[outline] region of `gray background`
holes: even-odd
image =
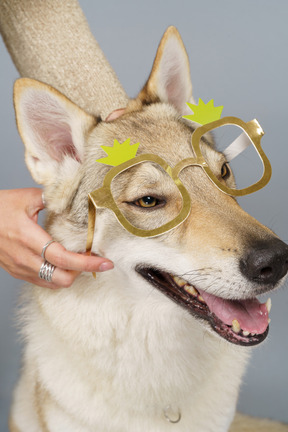
[[[110,0],[104,4],[86,0],[80,0],[92,31],[116,72],[129,95],[134,97],[148,76],[157,46],[166,27],[172,24],[178,27],[190,57],[194,96],[207,101],[214,97],[216,105],[224,105],[223,115],[235,115],[246,121],[256,117],[266,132],[262,144],[273,166],[272,180],[265,189],[241,200],[242,206],[251,214],[274,230],[282,239],[288,241],[287,218],[288,214],[287,197],[288,174],[287,169],[288,144],[286,136],[287,114],[287,80],[288,0],[201,0],[125,1]],[[288,293],[287,286],[272,295],[271,329],[268,341],[255,349],[242,388],[239,401],[239,409],[250,414],[277,419],[288,422],[288,350],[287,323]],[[0,115],[1,143],[0,188],[30,187],[33,183],[23,161],[23,148],[15,127],[12,99],[12,85],[18,75],[1,40],[0,43]],[[16,300],[21,282],[13,279],[0,268],[0,432],[7,432],[6,420],[12,391],[19,368],[20,349],[13,323]]]

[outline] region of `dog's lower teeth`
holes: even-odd
[[[237,319],[234,319],[232,322],[232,330],[236,333],[238,334],[240,332],[241,328],[239,323]]]
[[[187,284],[187,282],[181,278],[177,276],[173,276],[173,278],[175,282],[178,286],[183,287]]]
[[[188,282],[181,278],[180,277],[171,275],[172,276],[174,281],[180,288],[184,289],[187,293],[191,295],[201,302],[205,304],[206,304],[205,300],[193,285],[189,285]],[[231,326],[231,330],[236,334],[240,336],[247,337],[249,336],[252,337],[257,335],[257,333],[250,333],[249,331],[241,329],[241,327],[239,321],[235,318],[232,322]],[[268,315],[271,310],[271,300],[269,297],[266,303],[266,308],[268,312]],[[268,318],[268,323],[270,323],[272,319]]]
[[[192,286],[190,285],[185,285],[185,288],[184,286],[185,291],[194,296],[197,296],[198,294],[197,290]],[[203,300],[204,302],[204,299]]]
[[[239,323],[237,319],[234,319],[232,322],[232,329],[234,333],[239,334],[241,330],[240,324]],[[242,335],[246,337],[250,335],[250,331],[246,331],[242,330]],[[251,334],[252,337],[254,335],[252,334]]]

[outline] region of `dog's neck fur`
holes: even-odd
[[[0,27],[3,39],[12,58],[21,76],[34,78],[52,85],[89,113],[103,116],[104,119],[110,112],[127,104],[127,97],[120,83],[91,32],[77,0],[62,1],[52,0],[39,1],[35,0],[2,0],[0,4]]]
[[[109,430],[144,431],[157,426],[157,432],[166,431],[168,426],[163,412],[167,405],[171,406],[171,418],[181,412],[181,422],[173,425],[173,431],[227,431],[234,414],[239,386],[247,358],[248,351],[228,344],[203,331],[202,327],[169,300],[165,301],[160,293],[154,291],[147,296],[147,287],[144,294],[138,284],[134,299],[126,295],[134,291],[126,285],[124,293],[122,278],[127,280],[121,269],[115,269],[114,273],[99,275],[93,286],[87,282],[91,275],[82,275],[70,291],[69,302],[65,290],[54,293],[36,287],[25,295],[33,298],[33,312],[25,329],[29,335],[28,351],[34,351],[44,337],[46,344],[37,355],[37,365],[31,373],[40,375],[45,381],[46,399],[56,391],[60,397],[59,404],[69,412],[71,406],[78,407],[77,414],[89,431],[93,424],[106,424],[109,417]],[[111,401],[103,400],[102,386],[109,385]],[[53,350],[57,350],[57,356],[47,369],[47,359]],[[60,387],[65,383],[65,391],[70,395],[69,400],[61,397]],[[38,331],[33,331],[35,319]],[[135,297],[146,297],[143,302]],[[75,374],[75,368],[83,372]],[[143,324],[149,321],[149,327]],[[70,383],[70,376],[74,377]]]

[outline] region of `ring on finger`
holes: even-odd
[[[52,280],[53,273],[56,267],[52,264],[45,260],[42,264],[39,271],[39,278],[48,282],[51,282]]]
[[[55,242],[55,240],[51,240],[47,242],[44,246],[41,253],[41,257],[45,260],[45,253],[48,247],[51,243]]]

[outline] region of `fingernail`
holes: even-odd
[[[110,270],[114,268],[114,264],[111,262],[104,262],[100,265],[99,270],[101,272],[102,272]]]

